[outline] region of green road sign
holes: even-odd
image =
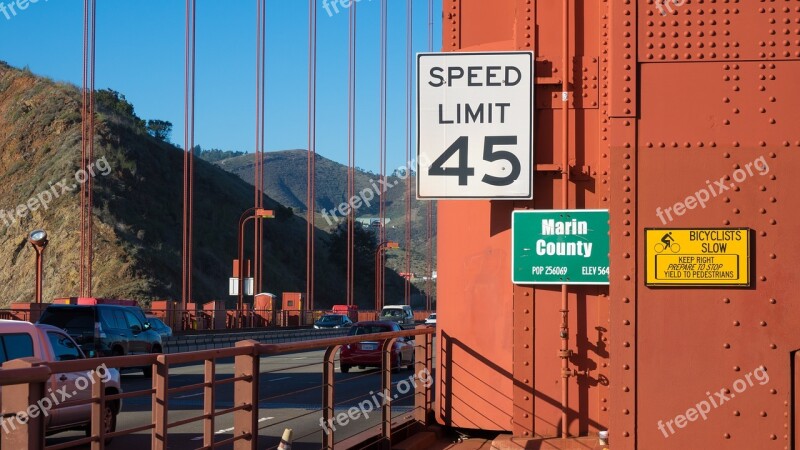
[[[596,285],[609,284],[609,214],[607,210],[546,210],[532,211],[513,211],[512,220],[512,282],[516,284],[592,284]]]

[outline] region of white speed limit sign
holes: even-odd
[[[490,52],[486,53],[424,53],[418,55],[417,102],[418,139],[417,152],[417,196],[421,199],[531,199],[533,195],[533,74],[534,56],[531,52]]]

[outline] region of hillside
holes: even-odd
[[[21,207],[63,180],[72,185],[79,164],[81,131],[80,94],[76,87],[34,76],[0,62],[0,180],[0,211],[0,262],[0,305],[33,300],[34,251],[25,241],[30,230],[43,227],[51,238],[45,253],[44,301],[57,297],[78,295],[79,188],[59,195],[45,207]],[[156,299],[178,299],[180,295],[180,267],[183,153],[179,148],[154,138],[144,130],[131,105],[122,99],[98,103],[95,156],[101,169],[95,178],[94,203],[95,250],[93,290],[94,296],[136,299],[144,303]],[[197,158],[195,173],[194,288],[196,300],[227,299],[228,280],[235,252],[238,216],[252,203],[252,187],[239,178]],[[267,221],[265,252],[265,289],[276,294],[288,291],[302,292],[305,288],[305,219],[267,197],[267,207],[281,211],[278,219]],[[321,229],[318,235],[317,284],[317,305],[339,304],[344,296],[343,276],[327,256],[332,235]],[[357,274],[356,302],[365,306],[372,304],[373,274]],[[402,292],[400,277],[391,273],[387,278],[392,296]],[[12,213],[20,207],[25,213],[20,217]]]
[[[288,150],[265,153],[265,188],[266,194],[299,213],[307,211],[307,150]],[[318,154],[317,159],[316,204],[317,226],[331,231],[337,224],[321,215],[322,210],[330,211],[346,201],[347,177],[347,167]],[[416,177],[411,174],[412,196],[411,208],[412,226],[412,272],[423,276],[427,269],[427,241],[426,222],[427,202],[416,200]],[[393,186],[385,191],[388,223],[387,230],[388,239],[399,242],[403,247],[405,240],[405,181],[397,177],[389,177],[386,184]],[[254,159],[252,153],[216,161],[214,164],[252,184],[254,176]],[[379,176],[357,169],[355,173],[356,193],[366,189],[375,190]],[[378,195],[369,205],[364,204],[357,211],[357,218],[377,218],[379,213]],[[390,253],[388,266],[398,271],[404,271],[404,252],[400,251]],[[434,225],[434,271],[436,258],[435,251],[435,229]]]

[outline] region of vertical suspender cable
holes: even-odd
[[[192,260],[193,174],[194,120],[195,85],[195,52],[196,0],[186,0],[186,30],[185,37],[186,41],[185,54],[185,113],[183,183],[183,205],[182,292],[182,304],[184,308],[192,299]]]
[[[406,107],[407,111],[406,124],[406,172],[410,171],[411,152],[412,126],[412,87],[413,75],[412,71],[413,19],[413,4],[412,0],[407,0],[407,18],[406,67]],[[411,178],[409,173],[406,173],[406,216],[405,239],[405,268],[404,299],[406,305],[410,305],[411,299],[411,194]]]
[[[564,0],[562,22],[562,58],[562,150],[561,160],[562,170],[562,180],[561,205],[562,209],[568,209],[569,205],[569,82],[571,73],[570,68],[569,13],[569,6],[570,0]],[[564,284],[561,290],[561,308],[562,320],[560,333],[561,341],[561,350],[560,354],[562,374],[562,393],[561,397],[562,421],[562,438],[569,438],[569,424],[568,383],[570,375],[569,366],[569,322],[568,285]]]
[[[433,200],[427,202],[426,219],[427,254],[426,283],[425,291],[426,293],[426,310],[432,310],[432,292],[433,282],[432,278],[433,266]],[[434,11],[433,0],[428,0],[428,51],[433,53],[433,13]]]
[[[380,148],[379,169],[382,184],[386,182],[387,136],[387,55],[388,14],[387,0],[381,0],[380,47]],[[376,268],[377,287],[376,298],[376,309],[382,308],[385,289],[384,277],[385,269],[385,255],[379,247]],[[382,246],[386,239],[386,232],[385,228],[386,220],[386,202],[384,193],[379,193],[379,220],[380,224],[378,244]]]
[[[315,179],[316,173],[315,169],[316,157],[316,90],[317,38],[317,12],[315,0],[309,0],[309,68],[308,105],[308,145],[307,178],[307,259],[306,287],[308,310],[314,310],[315,250],[315,212],[316,206]]]
[[[254,207],[262,209],[263,205],[265,178],[264,157],[265,139],[264,135],[265,113],[265,63],[266,27],[265,23],[266,13],[266,5],[264,0],[256,0],[257,5],[256,62],[256,139],[254,157],[254,174],[255,198]],[[254,256],[253,267],[254,289],[256,293],[262,292],[263,274],[263,244],[264,226],[262,220],[254,220]]]
[[[91,31],[90,46],[89,95],[89,133],[87,157],[85,169],[92,161],[94,157],[95,113],[95,78],[96,56],[96,0],[91,0],[91,18],[90,27]],[[87,246],[86,250],[87,254],[86,269],[87,276],[86,289],[86,297],[92,297],[92,282],[93,278],[92,274],[93,264],[93,177],[87,175],[85,183],[87,195]]]
[[[348,172],[347,195],[348,200],[354,196],[355,139],[356,81],[356,7],[357,3],[353,3],[349,12],[349,63],[348,78],[349,82],[348,91],[349,96],[348,109]],[[350,208],[347,219],[347,305],[354,305],[354,211]]]
[[[187,287],[188,299],[193,301],[193,285],[192,281],[193,267],[193,218],[194,196],[194,164],[195,130],[195,101],[196,91],[195,87],[196,77],[196,0],[193,0],[191,19],[192,24],[191,29],[191,72],[190,76],[191,86],[191,93],[190,115],[191,113],[188,153],[189,164],[188,165],[188,199],[189,203],[188,226],[188,246],[187,250],[188,256],[187,262],[188,272]]]
[[[95,0],[84,0],[83,49],[82,106],[82,138],[80,167],[85,170],[93,158],[95,119],[94,115],[95,107],[95,80],[96,4]],[[80,202],[80,236],[79,291],[81,297],[90,297],[92,293],[93,230],[92,225],[93,198],[92,193],[92,178],[87,172],[85,181],[81,183]]]

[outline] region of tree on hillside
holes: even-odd
[[[155,119],[157,120],[147,120],[147,132],[153,137],[162,141],[168,142],[170,138],[173,126],[172,122]]]
[[[111,89],[104,89],[96,92],[95,97],[96,108],[102,112],[115,113],[123,118],[131,121],[134,125],[140,129],[145,129],[145,121],[141,119],[135,114],[134,107],[126,98],[124,95]]]
[[[355,241],[354,250],[354,268],[357,279],[363,279],[374,280],[375,272],[374,261],[377,244],[375,234],[357,224],[354,226],[354,237]],[[347,231],[346,226],[340,226],[331,236],[329,259],[334,265],[340,269],[341,273],[346,275],[347,259]]]

